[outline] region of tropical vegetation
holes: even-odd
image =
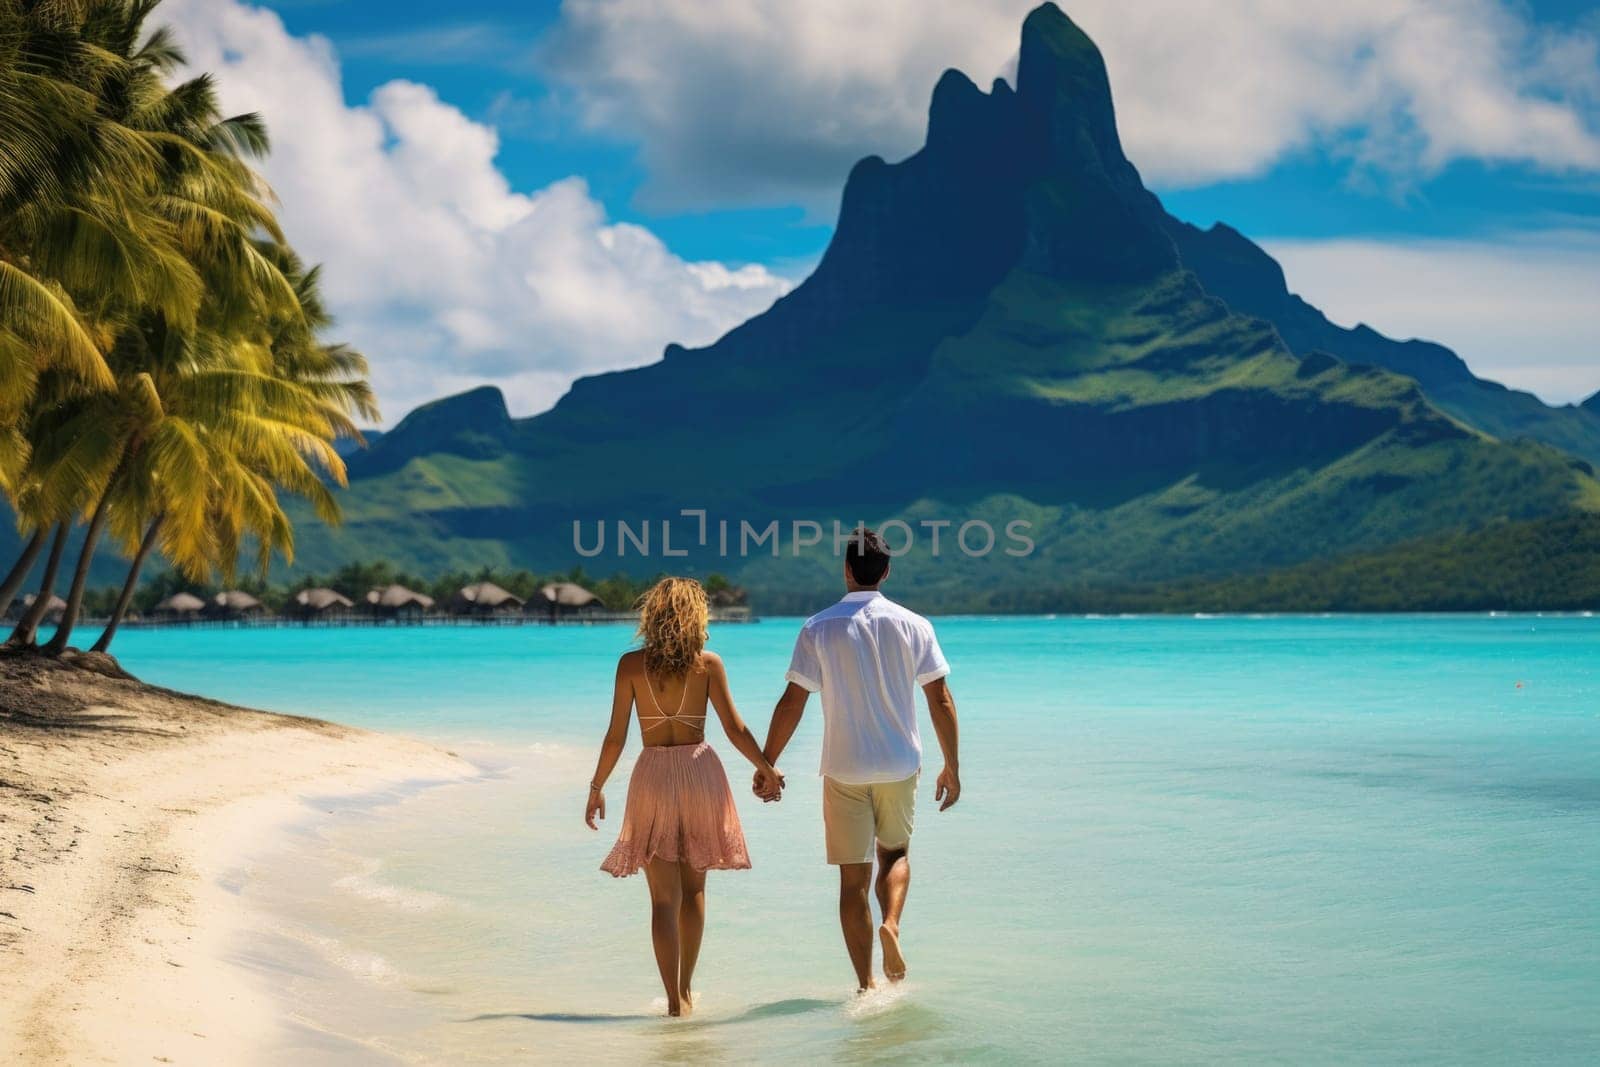
[[[0,587],[0,615],[12,605],[43,554],[43,576],[7,645],[33,649],[59,580],[66,577],[65,608],[44,653],[64,652],[81,613],[94,557],[109,537],[132,561],[98,648],[103,650],[130,604],[144,563],[157,553],[192,582],[233,576],[243,555],[263,574],[274,555],[293,557],[293,529],[279,494],[300,496],[325,524],[341,517],[330,487],[346,480],[336,441],[378,416],[362,356],[322,338],[331,321],[319,293],[318,271],[297,258],[276,221],[270,190],[253,166],[268,151],[267,131],[256,115],[224,116],[209,75],[177,77],[186,63],[169,29],[149,25],[160,0],[0,0],[0,491],[16,516],[23,548]]]
[[[1201,614],[1248,613],[1521,612],[1600,612],[1600,515],[1577,513],[1548,518],[1500,522],[1412,539],[1369,551],[1338,554],[1288,567],[1260,568],[1236,575],[1152,581],[1099,581],[1042,573],[1034,586],[984,581],[980,570],[957,576],[934,560],[897,561],[894,595],[918,609],[932,613]],[[776,585],[751,587],[752,603],[764,614],[807,614],[826,602],[817,596],[803,597]]]

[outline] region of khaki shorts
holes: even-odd
[[[864,784],[846,784],[824,776],[823,801],[827,862],[836,865],[872,862],[875,857],[874,844],[897,850],[908,845],[914,826],[914,810],[919,773],[899,782]]]

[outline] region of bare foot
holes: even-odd
[[[690,991],[685,990],[680,993],[680,1017],[687,1017],[693,1014],[693,996]]]
[[[899,942],[897,928],[885,923],[878,929],[883,952],[884,975],[892,982],[902,981],[906,974],[907,967]]]
[[[669,1000],[666,1013],[668,1017],[680,1017],[685,1014],[684,1007],[681,1001],[677,1002]]]

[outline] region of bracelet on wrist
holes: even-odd
[[[589,788],[591,792],[603,792],[602,787],[595,783],[596,782],[591,781]]]

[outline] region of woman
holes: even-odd
[[[592,829],[605,814],[603,787],[626,743],[630,709],[637,706],[643,749],[632,773],[621,832],[602,869],[619,878],[645,870],[652,903],[652,939],[670,1016],[688,1015],[692,1008],[691,982],[703,934],[705,914],[705,872],[709,869],[748,869],[751,863],[723,765],[705,739],[706,706],[713,706],[730,741],[756,768],[765,793],[775,793],[782,781],[733,705],[722,660],[703,649],[707,636],[708,606],[704,589],[693,579],[664,578],[641,597],[639,634],[644,647],[624,654],[618,662],[610,721],[587,799],[584,822]]]

